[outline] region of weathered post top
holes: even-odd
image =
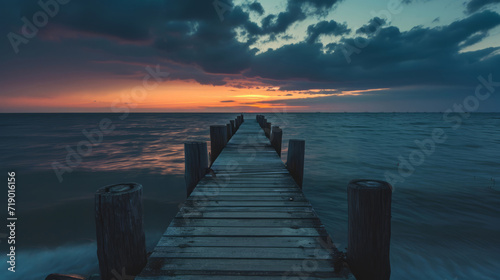
[[[143,228],[142,195],[142,185],[134,183],[125,183],[102,187],[95,193],[95,215],[97,246],[97,252],[102,280],[109,280],[113,279],[115,274],[123,270],[127,271],[128,275],[138,275],[145,265],[147,260],[145,241],[145,236]]]

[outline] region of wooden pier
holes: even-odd
[[[305,153],[305,140],[289,139],[286,165],[281,161],[282,129],[271,125],[264,116],[258,114],[255,120],[245,121],[241,115],[226,125],[215,125],[210,127],[210,154],[206,142],[185,142],[185,174],[187,199],[150,255],[146,253],[142,217],[142,185],[135,183],[122,183],[100,188],[95,195],[97,252],[102,280],[132,279],[143,280],[177,279],[182,280],[251,280],[255,279],[288,280],[354,278],[361,280],[389,280],[391,272],[390,259],[391,211],[392,186],[384,181],[364,179],[351,180],[347,187],[348,213],[348,252],[341,252],[336,249],[328,233],[302,191]],[[66,275],[52,274],[45,279],[50,280],[82,279]]]
[[[213,171],[201,179],[169,226],[149,258],[146,266],[136,278],[140,280],[157,279],[202,279],[206,280],[269,279],[329,279],[345,277],[345,270],[340,262],[336,271],[334,267],[338,252],[310,203],[293,177],[266,136],[267,132],[259,124],[257,120],[244,120],[236,122],[239,127],[219,155],[212,155],[215,159],[211,167]],[[281,155],[281,137],[279,147]]]

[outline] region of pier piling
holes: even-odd
[[[185,160],[185,177],[187,198],[190,195],[199,181],[201,179],[205,176],[208,165],[207,142],[184,142]]]
[[[389,280],[391,272],[389,255],[390,251],[391,221],[391,210],[392,188],[390,184],[384,181],[372,180],[353,180],[348,185],[348,249],[347,260],[350,268],[357,280]]]
[[[229,124],[226,124],[227,134],[226,132],[227,136],[227,142],[229,142],[230,138],[231,140],[232,134],[232,130],[230,122]]]
[[[210,162],[213,163],[225,146],[227,142],[227,129],[225,125],[214,125],[210,127],[211,151],[211,157]]]
[[[133,183],[127,183],[103,187],[98,190],[95,195],[95,215],[97,247],[97,253],[99,262],[99,266],[102,280],[110,280],[115,278],[115,274],[120,274],[124,271],[131,276],[139,274],[147,262],[147,258],[143,225],[142,190],[142,185]]]
[[[231,135],[234,135],[236,133],[235,122],[234,120],[230,120],[231,130]]]
[[[305,140],[291,139],[290,138],[288,148],[287,161],[286,165],[292,176],[295,180],[301,189],[302,188],[303,180],[304,161],[305,145]]]
[[[282,129],[278,126],[274,126],[272,127],[271,136],[271,140],[270,138],[271,144],[278,154],[280,158],[281,157],[282,143]]]

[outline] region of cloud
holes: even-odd
[[[356,31],[356,34],[362,34],[371,35],[379,30],[382,25],[383,27],[387,23],[385,19],[382,19],[378,17],[374,17],[367,23],[369,24],[364,25]]]
[[[340,24],[333,20],[328,21],[322,21],[316,24],[309,26],[307,30],[308,37],[307,40],[308,43],[312,43],[316,42],[320,35],[333,35],[338,36],[350,33],[350,30],[344,22],[344,24]]]
[[[232,103],[236,101],[233,100],[224,100],[219,102],[223,103]]]
[[[484,7],[489,6],[493,4],[500,3],[500,0],[472,0],[467,4],[466,8],[466,12],[470,14],[475,12],[479,10]]]
[[[260,15],[262,15],[264,14],[264,10],[262,6],[259,2],[254,2],[250,4],[249,3],[248,7],[251,11],[255,12]]]
[[[488,31],[500,24],[500,15],[490,11],[483,11],[445,26],[433,28],[418,26],[408,31],[402,32],[395,26],[380,27],[377,32],[370,33],[369,37],[342,38],[340,42],[330,45],[331,51],[325,53],[321,44],[308,44],[304,42],[287,45],[258,54],[253,60],[252,66],[246,75],[250,77],[256,77],[289,82],[284,85],[288,90],[310,88],[333,88],[343,90],[366,88],[376,88],[415,85],[468,85],[473,78],[482,73],[491,73],[500,62],[500,57],[497,53],[498,47],[469,52],[461,52],[462,48],[483,39]],[[366,46],[351,54],[352,63],[347,63],[345,50],[349,47],[355,48],[362,41]]]
[[[480,11],[486,4],[470,10],[476,11],[448,25],[434,27],[416,26],[406,31],[390,25],[384,20],[376,17],[369,20],[352,35],[347,24],[329,20],[315,21],[334,9],[339,0],[287,0],[285,10],[268,15],[258,1],[246,1],[244,6],[237,6],[231,1],[224,1],[233,7],[224,14],[222,23],[211,2],[204,0],[89,1],[70,1],[30,43],[15,57],[4,39],[0,44],[1,68],[3,96],[20,92],[28,79],[32,85],[43,85],[47,80],[70,81],[60,92],[70,92],[73,85],[82,81],[117,79],[141,79],[146,65],[162,64],[163,69],[171,73],[170,79],[195,81],[200,84],[237,87],[246,89],[261,86],[270,91],[277,89],[281,91],[300,91],[333,95],[343,91],[392,87],[417,86],[469,86],[478,75],[496,72],[500,63],[499,49],[494,47],[464,53],[463,49],[483,41],[492,29],[500,25],[500,15],[491,11]],[[22,25],[20,16],[31,17],[40,8],[35,0],[6,1],[1,17],[0,31],[18,31]],[[272,49],[255,49],[258,42],[273,36],[280,38],[279,44],[274,44]],[[299,21],[309,25],[305,34],[286,33]],[[318,40],[324,35],[338,36],[333,43],[323,45],[324,40]],[[350,46],[358,50],[350,55],[351,63],[347,62],[345,52]],[[261,23],[251,22],[255,14],[262,15]],[[23,94],[48,94],[41,90]],[[120,63],[95,63],[113,60]],[[293,41],[282,40],[293,36]],[[296,41],[304,35],[306,40]],[[360,41],[367,46],[359,47]],[[486,1],[489,5],[495,1]]]
[[[334,5],[342,0],[287,0],[287,10],[276,15],[267,15],[262,21],[262,29],[264,34],[277,34],[285,32],[290,26],[296,22],[301,21],[307,18],[307,11],[313,14],[322,15],[327,15]]]

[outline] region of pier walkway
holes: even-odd
[[[256,120],[250,119],[244,121],[212,165],[215,175],[208,175],[201,179],[176,216],[172,221],[149,258],[146,266],[136,280],[165,279],[199,279],[209,280],[268,279],[285,280],[341,278],[334,270],[334,261],[337,251],[331,242],[329,235],[304,194],[292,177]]]

